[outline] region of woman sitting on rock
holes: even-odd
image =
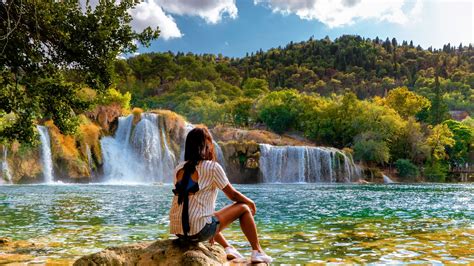
[[[212,243],[217,242],[225,248],[228,259],[239,259],[244,258],[234,247],[230,246],[220,231],[239,218],[241,228],[250,243],[252,249],[251,262],[271,262],[272,258],[264,253],[259,243],[255,222],[253,217],[256,212],[256,206],[254,202],[235,189],[230,183],[222,167],[215,161],[216,159],[212,138],[208,130],[203,127],[197,127],[190,131],[187,136],[185,146],[185,161],[176,166],[174,179],[175,187],[173,191],[174,195],[170,212],[170,232],[183,240],[194,242],[210,241]],[[226,196],[235,203],[215,212],[215,206],[218,189],[223,190]]]

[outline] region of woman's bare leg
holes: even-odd
[[[239,219],[241,228],[244,234],[250,243],[253,250],[257,250],[261,251],[257,233],[257,229],[250,209],[247,204],[241,203],[234,203],[234,204],[227,206],[220,210],[215,213],[216,216],[219,220],[219,232],[236,220]],[[214,240],[218,241],[217,238]],[[218,235],[215,236],[218,237]]]
[[[225,248],[226,248],[230,246],[226,239],[224,237],[221,232],[219,232],[214,236],[214,240],[218,243]]]

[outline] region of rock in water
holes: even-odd
[[[223,248],[217,245],[210,245],[208,242],[195,244],[185,243],[178,240],[160,240],[155,242],[141,243],[131,245],[116,247],[110,247],[100,252],[82,257],[75,262],[73,266],[100,265],[165,265],[221,265],[226,263],[226,256]]]

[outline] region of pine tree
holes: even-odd
[[[446,116],[447,112],[447,107],[444,102],[442,98],[442,94],[443,94],[440,86],[439,77],[439,73],[440,71],[438,70],[435,76],[435,87],[433,90],[434,94],[434,98],[432,100],[430,112],[430,120],[431,124],[435,125],[439,124],[443,121]]]

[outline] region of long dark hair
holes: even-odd
[[[184,160],[187,161],[184,167],[185,172],[190,174],[194,173],[196,165],[203,160],[216,160],[216,157],[213,143],[211,134],[206,127],[198,126],[190,131],[186,137],[185,148]]]
[[[196,127],[189,132],[186,138],[185,147],[185,153],[184,158],[186,162],[184,166],[184,173],[182,179],[175,184],[175,189],[173,189],[173,193],[178,196],[178,204],[183,204],[182,214],[182,225],[184,234],[186,237],[190,230],[189,217],[189,193],[195,193],[200,190],[198,183],[191,183],[191,187],[187,185],[191,182],[191,177],[196,170],[196,167],[199,162],[203,160],[215,160],[215,153],[212,138],[206,127]]]

